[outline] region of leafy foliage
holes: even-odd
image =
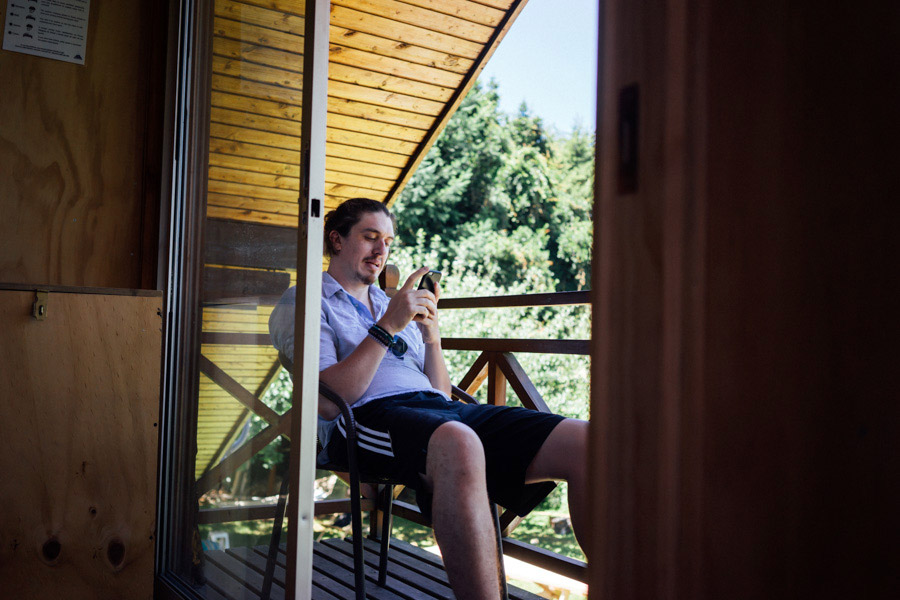
[[[430,254],[455,276],[469,271],[504,288],[518,281],[527,281],[530,292],[588,289],[590,285],[590,255],[592,231],[593,136],[577,127],[568,137],[557,137],[546,131],[540,118],[532,116],[524,103],[515,117],[500,112],[495,83],[473,87],[400,196],[394,208],[398,218],[398,239],[416,255]]]

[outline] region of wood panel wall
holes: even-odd
[[[867,2],[837,7],[807,0],[627,2],[608,0],[603,9],[596,227],[592,457],[594,512],[591,595],[598,598],[896,598],[900,593],[900,350],[898,260],[900,253],[899,169],[900,9],[896,4]],[[640,89],[637,191],[620,192],[619,90],[636,82]]]
[[[35,292],[0,290],[0,490],[0,579],[3,598],[123,599],[151,599],[153,591],[161,333],[162,295],[128,296],[49,292],[47,318],[41,322],[31,317]]]
[[[154,287],[155,282],[162,127],[162,108],[165,49],[165,4],[144,0],[130,0],[118,2],[99,1],[91,2],[85,66],[0,50],[0,267],[0,281],[119,288]]]

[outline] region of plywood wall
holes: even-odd
[[[0,507],[0,596],[5,598],[144,599],[152,598],[160,365],[161,295],[138,297],[50,292],[47,319],[39,322],[30,316],[35,292],[0,291]]]
[[[0,281],[123,288],[141,288],[142,261],[153,258],[144,256],[156,241],[142,239],[142,220],[147,213],[146,198],[158,203],[158,182],[146,180],[159,170],[161,71],[158,64],[165,48],[159,17],[161,9],[144,0],[124,0],[120,2],[96,1],[91,3],[85,66],[0,50]]]

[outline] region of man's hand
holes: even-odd
[[[412,320],[416,321],[425,344],[440,343],[440,334],[437,305],[440,295],[440,287],[438,283],[435,283],[435,290],[433,297],[434,310],[423,316],[417,316]]]
[[[437,324],[437,297],[429,291],[422,289],[416,289],[416,285],[423,275],[429,271],[428,267],[422,267],[410,275],[404,284],[391,299],[384,315],[378,320],[377,324],[394,336],[401,331],[414,319],[418,322],[426,343],[430,343],[426,335],[439,338],[439,332]]]

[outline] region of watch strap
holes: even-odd
[[[380,343],[386,347],[391,348],[394,342],[394,338],[384,329],[377,325],[373,325],[368,329],[368,333]]]

